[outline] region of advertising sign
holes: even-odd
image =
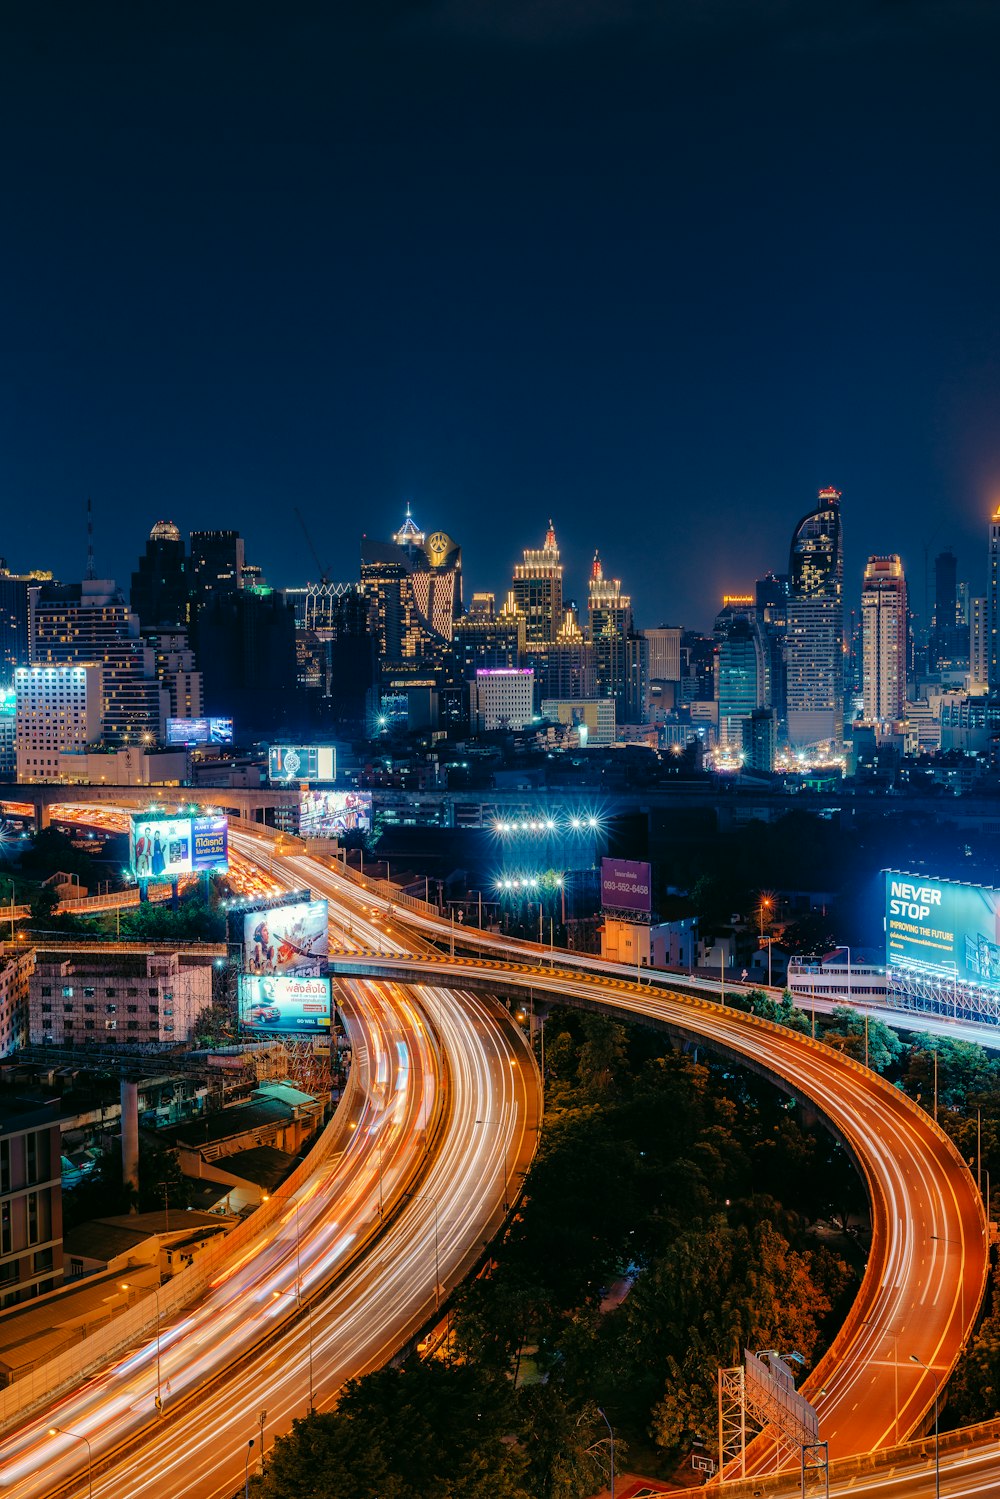
[[[269,749],[269,778],[272,783],[324,782],[336,780],[336,752],[334,746],[297,746],[271,745]]]
[[[912,966],[960,981],[995,986],[1000,985],[1000,890],[891,871],[886,871],[886,916],[887,966]]]
[[[220,717],[183,719],[170,717],[166,721],[166,742],[168,746],[195,746],[203,744],[233,744],[233,719]]]
[[[601,861],[601,898],[603,908],[647,914],[651,913],[651,866],[646,862],[604,857]]]
[[[329,1035],[331,1030],[332,999],[331,982],[328,978],[303,976],[278,975],[264,976],[242,975],[239,980],[239,1019],[242,1028],[260,1034],[293,1033],[303,1035]]]
[[[205,871],[225,872],[228,868],[228,823],[225,814],[214,813],[205,815],[180,814],[172,815],[132,813],[130,817],[129,848],[131,870],[137,881],[171,881],[183,875]]]
[[[248,974],[319,975],[329,956],[328,908],[326,900],[291,902],[264,910],[258,909],[245,912],[242,918],[243,927],[244,969]]]
[[[0,717],[13,718],[16,716],[16,691],[12,688],[0,687]]]
[[[372,793],[365,791],[338,791],[304,790],[300,794],[299,817],[299,833],[304,838],[337,838],[348,832],[370,832],[372,828]]]

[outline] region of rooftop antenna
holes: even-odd
[[[91,499],[88,495],[87,504],[87,537],[88,539],[86,580],[91,581],[95,579],[95,573],[93,538],[92,505]]]

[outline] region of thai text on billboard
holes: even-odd
[[[172,815],[134,813],[130,815],[129,849],[131,871],[138,882],[171,881],[183,875],[208,871],[225,872],[228,868],[228,823],[225,815],[216,813],[201,815],[182,814]]]
[[[651,865],[647,862],[605,857],[601,861],[601,891],[602,905],[605,909],[626,911],[647,914],[651,913]]]
[[[947,979],[1000,987],[1000,890],[886,870],[885,919],[888,966],[912,966]]]
[[[328,782],[336,779],[336,752],[334,747],[321,745],[299,746],[271,745],[269,749],[269,778],[272,783],[291,784],[306,782]]]
[[[242,1029],[261,1035],[287,1033],[329,1036],[331,1030],[332,1000],[331,982],[329,978],[295,975],[241,975],[239,981],[239,1018]]]
[[[329,929],[327,900],[291,902],[266,909],[245,912],[242,918],[243,928],[244,969],[249,974],[318,976],[329,957]]]
[[[372,793],[365,791],[343,791],[303,790],[300,794],[299,819],[299,832],[303,838],[337,838],[351,832],[370,833],[372,828]]]

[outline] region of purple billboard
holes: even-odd
[[[651,868],[650,863],[605,857],[601,861],[601,896],[603,909],[627,911],[647,914],[651,914]]]

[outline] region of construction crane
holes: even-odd
[[[298,507],[294,507],[294,512],[304,535],[308,546],[319,570],[319,582],[322,587],[329,583],[329,566],[325,567],[322,563],[301,511]]]

